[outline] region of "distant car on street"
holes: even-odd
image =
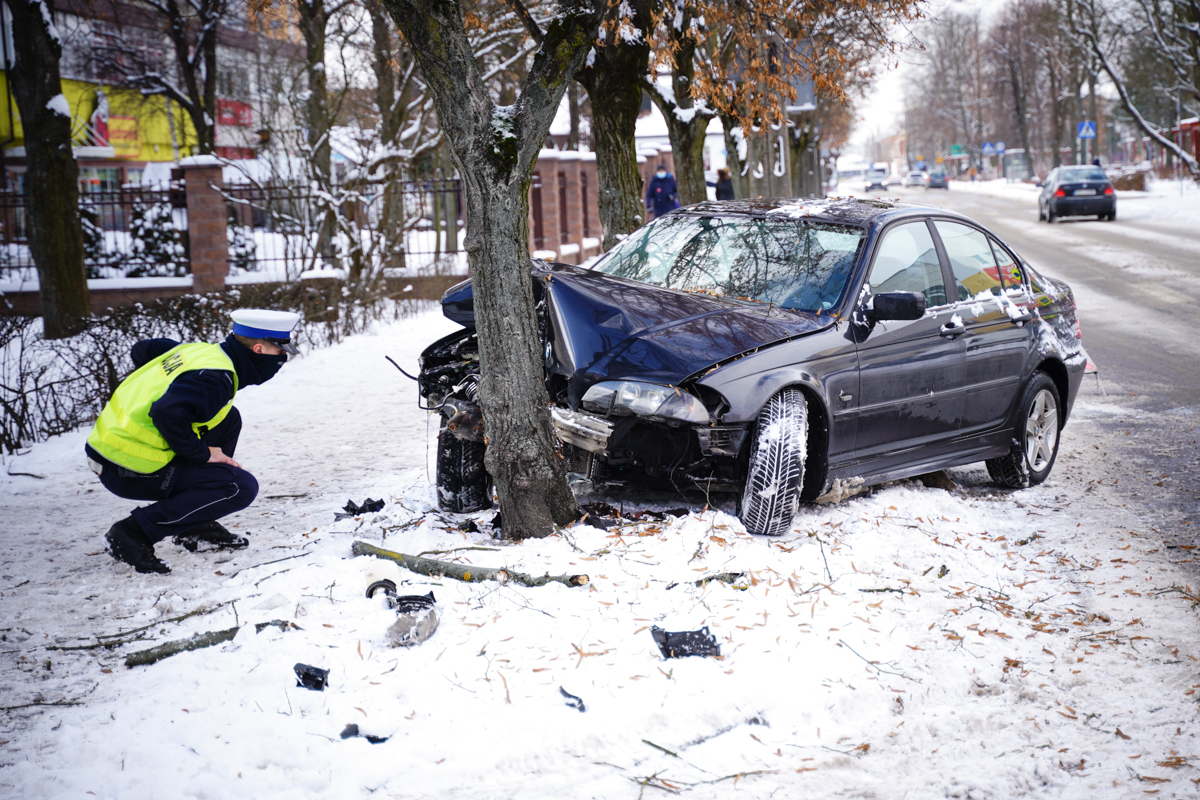
[[[866,171],[865,178],[865,191],[869,192],[875,189],[885,190],[888,182],[889,172],[886,166],[873,166]]]
[[[926,188],[936,188],[949,189],[949,181],[946,172],[941,170],[929,172],[926,181]]]
[[[1039,200],[1039,219],[1052,223],[1059,217],[1096,215],[1099,219],[1116,220],[1116,198],[1113,185],[1102,168],[1093,166],[1063,166],[1052,171],[1043,184]]]
[[[915,186],[925,186],[925,173],[918,171],[909,171],[905,177],[902,185],[906,187]]]

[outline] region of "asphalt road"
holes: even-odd
[[[1100,370],[1100,382],[1086,378],[1074,419],[1064,435],[1080,434],[1108,453],[1097,481],[1111,495],[1143,511],[1146,523],[1162,533],[1168,546],[1200,546],[1200,372],[1200,232],[1136,217],[1136,200],[1118,204],[1118,218],[1114,223],[1091,219],[1047,224],[1038,221],[1036,204],[966,192],[890,187],[886,195],[961,212],[987,226],[1041,272],[1065,280],[1076,294],[1085,347]]]

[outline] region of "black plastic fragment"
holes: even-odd
[[[377,512],[383,509],[385,505],[384,500],[373,500],[368,498],[360,505],[351,500],[343,507],[344,511],[353,516],[369,513]]]
[[[720,647],[715,638],[706,626],[697,631],[669,632],[662,629],[657,626],[653,626],[650,631],[664,658],[677,658],[696,655],[701,656],[720,656]]]
[[[400,596],[391,601],[393,606],[398,614],[407,614],[422,611],[433,607],[436,603],[436,598],[431,590],[427,595],[410,595]]]
[[[316,691],[323,691],[327,684],[329,670],[316,667],[300,663],[296,663],[294,668],[298,681],[296,686]]]
[[[559,689],[561,695],[566,699],[566,705],[580,711],[581,713],[586,712],[586,707],[583,700],[579,697],[567,692],[561,685]]]
[[[354,723],[348,723],[340,734],[340,738],[344,740],[350,738],[354,738],[358,737],[365,738],[370,744],[376,744],[385,742],[391,737],[383,737],[367,734],[361,734],[358,725]]]

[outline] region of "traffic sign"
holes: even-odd
[[[950,150],[950,154],[953,156],[958,155],[962,155],[963,151],[962,146],[957,144],[952,144]]]
[[[999,141],[994,144],[996,153],[1001,155],[1005,153],[1006,149],[1006,145],[1003,141]]]
[[[1096,129],[1094,121],[1083,121],[1078,124],[1077,134],[1077,138],[1082,139],[1096,139]]]
[[[996,150],[992,142],[984,142],[982,146],[982,154],[985,156],[993,156],[996,154]]]

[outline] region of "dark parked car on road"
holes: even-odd
[[[1086,364],[1072,294],[1066,285],[1039,275],[998,238],[968,218],[944,210],[862,199],[769,200],[702,203],[674,211],[626,237],[591,269],[537,261],[533,273],[554,426],[574,477],[597,484],[734,493],[746,529],[759,535],[788,532],[797,507],[838,485],[882,482],[983,460],[993,480],[1010,488],[1042,482],[1048,475]],[[467,327],[430,345],[421,358],[420,393],[429,406],[442,410],[437,482],[444,510],[472,511],[490,504],[477,397],[478,360],[470,282],[451,288],[442,299],[444,315]]]
[[[1059,217],[1096,215],[1101,219],[1115,220],[1116,216],[1116,198],[1113,185],[1102,168],[1094,166],[1063,166],[1052,171],[1043,184],[1039,200],[1039,219],[1052,223]]]
[[[929,172],[926,184],[926,188],[934,188],[949,189],[949,180],[947,174],[941,170],[938,170]]]

